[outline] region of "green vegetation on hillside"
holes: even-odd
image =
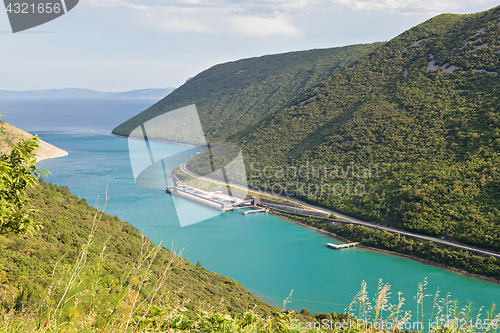
[[[48,287],[55,282],[67,279],[68,269],[76,260],[91,231],[96,209],[88,206],[86,201],[71,194],[67,188],[45,183],[42,180],[40,185],[30,190],[29,195],[37,210],[34,218],[42,223],[43,230],[33,235],[8,235],[0,236],[0,303],[5,307],[36,309]],[[92,280],[98,279],[103,287],[102,293],[109,294],[109,302],[119,301],[113,297],[129,283],[131,278],[130,274],[140,255],[144,240],[140,232],[129,224],[119,219],[105,214],[102,218],[88,251],[87,266],[90,272],[78,282],[79,287],[74,290],[74,294],[88,290],[92,284]],[[257,313],[264,315],[272,313],[275,309],[249,293],[234,280],[192,265],[185,260],[180,259],[170,272],[166,286],[167,291],[186,303],[185,308],[194,311],[212,307],[222,311],[242,313],[255,307]],[[162,261],[158,258],[151,267],[151,278],[153,282],[160,276],[163,269]],[[162,248],[157,258],[168,257],[169,251]],[[151,284],[143,289],[143,295],[147,295],[152,289]],[[152,249],[156,246],[145,239],[145,245]],[[103,262],[100,254],[104,251],[105,258]],[[92,271],[97,266],[100,271]],[[100,312],[107,312],[103,307]]]
[[[500,6],[488,11],[470,15],[440,15],[405,32],[356,62],[354,66],[339,71],[288,103],[285,107],[254,126],[229,139],[242,146],[248,168],[249,180],[257,187],[270,189],[275,184],[275,193],[285,189],[299,198],[360,218],[430,235],[441,236],[485,248],[500,250],[500,211],[498,205],[500,194],[500,115],[498,74],[500,70]],[[304,167],[302,175],[287,175],[288,166]],[[272,166],[264,176],[265,166]],[[460,67],[451,73],[450,66]],[[433,64],[442,68],[433,71]]]
[[[13,233],[18,234],[27,232],[31,233],[42,226],[35,220],[32,215],[34,211],[26,194],[26,190],[36,185],[38,177],[46,174],[46,170],[39,169],[36,165],[36,159],[35,152],[39,147],[39,141],[38,137],[34,137],[25,132],[3,122],[0,125],[0,234],[4,234]]]
[[[370,45],[292,53],[243,60],[216,66],[198,75],[154,106],[116,128],[114,134],[125,134],[144,121],[169,110],[192,103],[197,104],[204,129],[210,139],[226,139],[242,146],[249,180],[253,186],[292,196],[360,218],[438,237],[443,236],[480,247],[500,250],[500,211],[496,202],[500,195],[499,154],[500,144],[499,83],[500,63],[500,7],[472,15],[442,14],[405,32],[384,45]],[[308,77],[304,66],[319,67],[307,82],[301,83],[300,77]],[[193,171],[206,174],[197,159],[189,163]],[[372,51],[351,65],[344,65],[363,52]],[[304,176],[293,171],[308,166],[310,171]],[[318,58],[319,52],[330,53],[334,58]],[[300,59],[299,67],[289,66]]]
[[[127,136],[137,127],[148,120],[170,111],[193,104],[197,107],[203,129],[208,139],[222,141],[226,138],[252,125],[276,111],[292,98],[321,80],[372,51],[384,43],[375,43],[326,49],[320,49],[265,56],[240,60],[214,66],[190,79],[162,100],[136,116],[116,127],[112,133],[118,135]],[[167,132],[159,132],[148,130],[149,139],[176,141],[174,132],[180,130],[176,128],[166,129],[163,125],[162,130]]]

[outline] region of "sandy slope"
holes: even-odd
[[[27,139],[33,137],[33,135],[7,123],[0,121],[0,133],[4,134],[0,138],[0,153],[4,154],[8,154],[10,151],[10,147],[9,143],[16,143],[23,139]],[[44,141],[41,139],[39,143],[40,147],[36,152],[37,162],[48,159],[62,157],[68,155],[67,152]]]
[[[69,154],[65,151],[46,142],[42,140],[40,140],[40,148],[36,151],[37,162],[48,159],[61,157],[66,156]]]

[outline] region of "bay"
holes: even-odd
[[[427,278],[427,294],[434,294],[438,286],[443,297],[448,293],[462,305],[473,302],[475,308],[489,306],[500,299],[500,285],[399,256],[359,248],[337,251],[325,247],[327,242],[341,243],[328,235],[299,226],[268,214],[250,215],[245,216],[239,213],[227,212],[200,223],[181,228],[170,196],[161,190],[147,190],[136,186],[130,164],[127,139],[108,135],[116,125],[143,110],[156,101],[149,100],[0,100],[0,113],[4,114],[3,120],[40,136],[44,140],[69,152],[67,157],[40,162],[39,166],[52,172],[46,181],[67,186],[75,194],[86,199],[92,205],[99,195],[99,206],[102,207],[107,187],[109,200],[105,211],[129,222],[156,243],[162,242],[168,249],[174,244],[191,263],[199,262],[207,269],[233,278],[249,290],[270,303],[279,307],[293,288],[292,302],[286,307],[299,310],[306,308],[314,312],[343,312],[358,291],[363,280],[367,281],[370,297],[374,296],[379,278],[392,285],[392,302],[397,303],[397,291],[403,292],[406,309],[415,311],[415,296],[418,283]],[[182,207],[193,214],[204,214],[205,207],[185,201]],[[166,150],[177,150],[176,145],[162,144]],[[432,299],[426,299],[426,309],[430,312]]]

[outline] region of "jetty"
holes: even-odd
[[[360,242],[352,242],[354,243],[349,243],[337,245],[336,244],[328,243],[326,245],[331,248],[340,250],[341,249],[347,248],[354,247],[360,244]]]
[[[234,206],[234,210],[242,213],[245,215],[252,213],[256,213],[263,212],[267,213],[267,209],[264,209],[260,207],[256,206]]]

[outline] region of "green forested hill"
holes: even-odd
[[[39,210],[35,218],[43,223],[44,229],[32,236],[26,235],[0,235],[0,310],[13,307],[36,312],[44,308],[40,304],[43,296],[51,292],[56,298],[61,296],[78,256],[89,235],[96,210],[88,205],[85,199],[81,199],[71,194],[67,188],[43,182],[31,190],[29,195],[35,208]],[[109,314],[109,308],[118,307],[121,301],[120,296],[130,283],[137,283],[145,272],[145,267],[137,269],[141,252],[146,253],[140,232],[132,226],[115,216],[104,215],[101,220],[89,249],[87,260],[79,277],[69,295],[68,299],[96,297],[94,303],[99,299],[105,297],[97,311],[105,317]],[[255,307],[257,312],[264,315],[279,311],[248,292],[234,280],[192,265],[186,260],[181,259],[169,273],[165,285],[171,307],[179,299],[191,313],[201,310],[215,309],[224,313],[242,313]],[[161,260],[168,257],[168,250],[162,249],[151,268],[147,284],[139,291],[145,296],[149,294],[166,266]],[[144,244],[151,250],[156,247],[146,239]],[[105,204],[101,198],[100,208]]]
[[[498,202],[500,195],[500,76],[500,7],[470,15],[440,15],[405,32],[356,62],[354,66],[341,70],[297,97],[276,113],[230,139],[242,145],[249,167],[252,161],[262,163],[248,170],[255,186],[262,187],[263,176],[258,177],[264,166],[307,166],[326,167],[333,172],[319,172],[300,179],[298,190],[295,178],[283,176],[280,172],[267,173],[269,183],[289,184],[288,192],[321,205],[358,217],[423,233],[450,238],[484,247],[500,250],[500,212]],[[371,167],[372,175],[362,172],[363,168]],[[309,196],[307,184],[313,185]],[[305,189],[300,190],[300,184],[306,184]],[[359,183],[356,193],[352,187]]]
[[[192,104],[196,105],[204,131],[208,139],[222,140],[246,128],[278,110],[290,99],[310,87],[315,83],[372,51],[384,43],[357,45],[336,48],[311,50],[251,58],[217,65],[197,75],[189,80],[162,100],[141,113],[118,126],[113,130],[113,134],[127,136],[137,127],[146,121],[164,113]],[[147,131],[150,139],[160,139],[169,140],[162,135]]]
[[[330,68],[303,84],[299,78],[307,77],[304,65],[292,67],[293,61],[319,50],[250,59],[216,66],[198,75],[159,103],[115,129],[114,134],[126,134],[142,122],[166,111],[193,103],[197,104],[204,129],[210,139],[227,139],[242,146],[248,167],[249,179],[254,186],[263,188],[265,180],[269,189],[273,184],[288,185],[286,193],[360,218],[432,235],[441,236],[482,247],[500,250],[500,212],[497,201],[500,196],[499,162],[500,136],[499,92],[500,52],[500,6],[481,13],[466,15],[442,14],[403,33],[381,47],[355,46],[367,51],[372,47],[373,51],[348,66],[339,66],[339,60],[348,62],[343,55],[327,66],[316,58],[317,67]],[[288,166],[305,167],[309,164],[322,172],[302,177],[273,172],[262,173],[265,166]],[[339,48],[334,54],[354,51],[349,48]],[[261,73],[256,61],[265,66]]]

